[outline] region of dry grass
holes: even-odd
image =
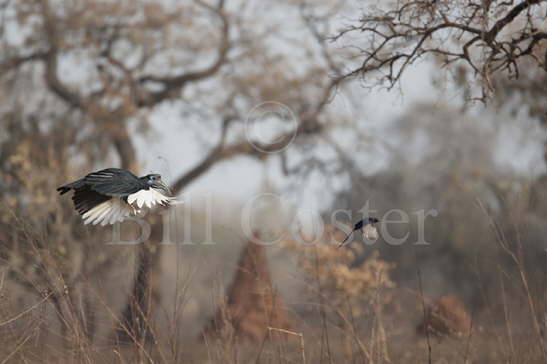
[[[42,277],[39,281],[27,280],[23,275],[17,283],[4,271],[0,276],[0,332],[2,339],[0,350],[0,363],[307,363],[423,363],[429,360],[427,338],[415,333],[417,324],[430,335],[431,363],[484,363],[515,362],[544,363],[542,347],[543,342],[545,295],[537,296],[530,290],[534,311],[528,305],[528,294],[514,296],[514,292],[527,292],[522,280],[527,278],[526,271],[510,279],[505,276],[499,288],[499,301],[486,306],[471,317],[456,293],[445,295],[432,302],[427,294],[423,298],[427,305],[425,316],[421,306],[422,294],[418,291],[396,286],[390,275],[393,265],[385,262],[372,252],[359,261],[363,247],[354,243],[347,249],[339,249],[330,240],[339,238],[330,227],[323,243],[306,248],[291,241],[284,241],[285,252],[295,257],[302,276],[290,278],[302,280],[306,289],[296,295],[297,299],[284,300],[291,317],[290,329],[268,325],[265,316],[263,332],[259,339],[239,340],[234,333],[210,339],[186,333],[191,326],[207,325],[199,316],[212,317],[189,308],[197,291],[206,292],[213,309],[221,306],[231,280],[215,280],[209,285],[194,285],[200,267],[189,268],[176,259],[176,266],[164,267],[167,272],[176,271],[173,300],[165,298],[149,302],[152,314],[147,317],[150,331],[146,337],[134,338],[131,344],[117,342],[112,329],[123,324],[120,304],[114,304],[111,297],[115,292],[106,285],[98,285],[89,277],[81,277],[77,295],[71,285],[63,284],[64,270],[60,259],[48,259],[47,249],[37,248],[31,252],[44,268]],[[282,264],[272,266],[272,270],[283,268]],[[542,330],[538,336],[535,324]],[[533,318],[529,312],[534,312],[539,316]],[[91,322],[100,328],[91,329]],[[209,254],[223,254],[220,250]],[[432,277],[423,276],[424,282]],[[26,288],[22,290],[19,286],[24,283]]]

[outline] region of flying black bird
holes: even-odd
[[[377,234],[374,224],[379,222],[380,221],[376,218],[372,217],[368,217],[360,220],[355,224],[353,229],[339,245],[338,247],[340,247],[344,245],[349,238],[353,233],[354,232],[359,230],[363,233],[366,233],[368,228],[372,228],[374,229],[374,233]],[[365,229],[365,231],[362,230]]]
[[[82,217],[84,224],[105,225],[123,221],[126,217],[140,213],[143,207],[150,209],[157,205],[167,205],[174,199],[168,187],[161,179],[160,174],[150,174],[139,178],[125,169],[109,168],[91,173],[83,178],[57,188],[61,195],[72,190],[76,191],[72,197],[75,208]]]

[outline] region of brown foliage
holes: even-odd
[[[310,246],[291,240],[284,240],[283,245],[298,255],[298,262],[307,278],[312,282],[316,282],[320,288],[320,292],[334,308],[345,310],[350,303],[353,316],[359,317],[367,313],[363,308],[363,302],[371,303],[379,298],[379,292],[383,289],[396,287],[390,276],[390,272],[396,266],[379,259],[377,252],[373,252],[368,258],[362,261],[363,247],[361,243],[351,242],[342,248],[338,248],[339,242],[344,236],[338,236],[336,229],[330,225],[325,228],[325,235],[320,243]],[[335,243],[327,243],[332,240]]]
[[[454,336],[459,337],[468,335],[471,327],[471,319],[462,302],[455,294],[447,294],[440,297],[431,305],[427,307],[423,321],[417,326],[417,332],[424,335],[429,334],[440,337],[445,336]]]

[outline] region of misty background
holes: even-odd
[[[543,332],[547,323],[545,220],[547,216],[546,141],[545,2],[416,1],[264,2],[234,1],[106,1],[0,0],[0,328],[6,335],[0,363],[29,361],[74,362],[116,361],[141,362],[324,362],[431,362],[431,344],[439,362],[459,360],[481,362],[542,362],[547,356]],[[106,244],[112,236],[112,227],[84,226],[68,198],[57,196],[55,188],[90,172],[109,167],[125,168],[136,174],[160,173],[184,204],[171,207],[171,235],[178,244],[163,244],[162,210],[145,218],[152,230],[150,240],[136,245]],[[382,238],[368,246],[357,232],[346,249],[335,248],[358,219],[366,205],[381,219],[394,208],[409,214],[409,224],[388,224],[390,235],[409,238],[401,245],[391,245]],[[241,226],[250,203],[253,234],[267,242],[283,236],[276,244],[254,244]],[[318,244],[297,244],[295,236],[310,241],[319,220],[324,224]],[[129,240],[140,233],[133,222],[121,223],[122,238]],[[421,227],[415,211],[437,211]],[[279,330],[297,341],[277,341],[271,331]],[[350,213],[333,226],[332,215],[340,209]],[[427,245],[416,245],[422,228]]]

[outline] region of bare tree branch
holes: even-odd
[[[359,66],[346,72],[341,78],[349,78],[359,75],[364,78],[374,71],[384,72],[379,76],[380,84],[386,84],[390,89],[397,83],[410,64],[427,54],[434,54],[440,57],[445,65],[458,61],[464,61],[483,80],[482,89],[487,93],[493,90],[491,79],[493,75],[499,72],[507,72],[509,76],[518,77],[519,73],[517,59],[526,56],[532,56],[538,65],[547,69],[542,60],[534,56],[534,51],[542,40],[546,39],[546,33],[537,29],[543,28],[541,10],[538,6],[547,0],[530,0],[519,2],[516,6],[511,2],[491,1],[487,3],[473,0],[457,10],[450,7],[450,3],[438,3],[434,1],[409,0],[396,3],[396,7],[385,11],[375,10],[372,14],[363,16],[358,25],[352,25],[342,30],[332,38],[336,42],[349,34],[359,32],[371,46],[360,50],[363,60]],[[501,31],[514,24],[517,31],[510,35]],[[488,28],[493,13],[497,17],[492,25]],[[516,24],[518,18],[523,21]],[[519,16],[526,12],[526,16]]]
[[[532,6],[540,3],[546,0],[526,0],[521,2],[510,10],[506,15],[497,21],[491,29],[491,30],[486,33],[484,37],[487,42],[493,41],[502,29],[509,24],[524,10]]]
[[[50,47],[45,58],[46,62],[45,80],[50,89],[58,96],[73,107],[83,109],[84,106],[80,96],[75,90],[71,90],[58,78],[58,64],[59,40],[56,28],[56,20],[50,10],[48,1],[45,0],[40,1],[42,13],[44,20],[44,27],[49,41]]]
[[[16,68],[27,62],[43,60],[47,56],[47,52],[38,52],[25,56],[18,56],[7,59],[0,63],[0,74],[4,74]]]
[[[172,77],[164,77],[146,76],[142,77],[137,81],[141,84],[148,82],[152,82],[162,84],[163,89],[159,91],[151,93],[142,99],[137,103],[139,107],[146,106],[152,106],[157,104],[168,98],[176,92],[181,90],[188,82],[203,80],[210,77],[217,73],[220,68],[226,61],[226,57],[230,46],[229,41],[229,22],[226,15],[223,10],[224,5],[224,1],[220,1],[217,7],[213,7],[199,0],[198,3],[215,13],[222,22],[220,43],[219,44],[215,61],[209,66],[203,70],[193,71]]]
[[[222,125],[221,134],[220,138],[216,146],[207,154],[203,160],[190,170],[176,180],[172,188],[173,192],[176,194],[180,193],[187,185],[207,171],[216,163],[222,160],[227,159],[237,154],[235,150],[229,151],[224,150],[225,139],[229,126],[235,118],[230,116],[224,118]]]

